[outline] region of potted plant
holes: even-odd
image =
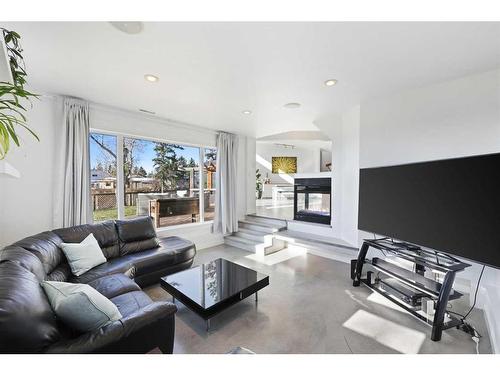
[[[261,199],[262,197],[263,189],[263,185],[261,177],[261,174],[258,168],[256,171],[256,195],[257,199]]]
[[[30,133],[38,140],[37,135],[28,127],[25,115],[26,110],[25,105],[31,103],[30,99],[39,96],[24,89],[26,82],[26,74],[19,34],[15,32],[0,28],[0,34],[3,39],[0,39],[0,48],[5,47],[3,52],[6,56],[11,78],[9,83],[9,79],[0,82],[0,160],[4,159],[11,146],[11,140],[15,145],[20,146],[18,133],[19,127],[25,128]]]

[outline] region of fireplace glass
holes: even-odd
[[[309,179],[296,179],[294,185],[294,220],[326,224],[330,224],[331,220],[331,178],[311,178]]]

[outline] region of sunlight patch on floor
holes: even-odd
[[[378,316],[363,310],[357,310],[342,326],[364,336],[371,338],[379,343],[399,352],[406,354],[417,354],[419,351],[426,337],[424,333],[411,329]]]
[[[266,256],[255,254],[251,254],[244,257],[246,258],[270,266],[286,261],[299,256],[305,256],[307,253],[306,249],[297,247],[292,248],[287,248]]]

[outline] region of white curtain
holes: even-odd
[[[238,220],[236,208],[236,200],[237,184],[236,180],[237,168],[238,144],[238,137],[233,134],[223,132],[219,132],[217,138],[217,158],[216,181],[215,210],[214,227],[215,231],[224,234],[229,234],[238,231]]]
[[[63,118],[59,141],[59,155],[56,176],[56,187],[54,200],[55,204],[54,215],[54,227],[67,227],[92,222],[92,210],[90,196],[89,140],[89,106],[87,102],[71,98],[63,98]]]

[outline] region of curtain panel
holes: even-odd
[[[217,162],[216,179],[215,214],[213,227],[215,231],[225,235],[233,233],[238,230],[238,220],[236,206],[237,178],[238,137],[233,134],[223,132],[219,132],[217,136]]]
[[[59,141],[59,156],[57,161],[55,198],[54,223],[55,227],[66,227],[83,224],[92,223],[92,210],[90,196],[89,133],[90,129],[89,106],[87,102],[72,98],[63,98],[63,118]]]

